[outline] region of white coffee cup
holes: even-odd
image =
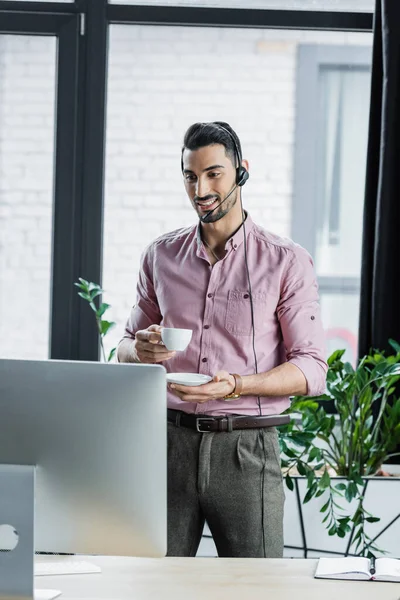
[[[164,327],[161,331],[161,337],[164,344],[169,351],[181,351],[185,350],[189,343],[191,339],[192,335],[192,330],[188,329],[172,328],[166,328]]]

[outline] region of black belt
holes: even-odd
[[[179,427],[181,426],[190,428],[202,433],[211,432],[229,432],[233,430],[261,428],[277,426],[286,424],[290,422],[290,415],[247,416],[243,415],[232,415],[221,417],[199,416],[171,409],[167,409],[167,420]]]

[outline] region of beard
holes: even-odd
[[[231,207],[226,207],[225,210],[222,206],[215,210],[210,213],[207,213],[203,216],[200,217],[203,223],[213,223],[218,221],[222,218],[229,212]]]
[[[195,204],[197,214],[203,223],[214,223],[218,221],[224,217],[232,208],[236,203],[238,195],[237,189],[235,194],[234,192],[228,199],[226,203],[225,200],[218,199],[218,204],[220,204],[219,208],[211,209],[208,213],[207,211],[203,214],[199,214],[197,205]]]

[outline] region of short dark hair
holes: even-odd
[[[220,144],[224,146],[226,154],[230,157],[235,167],[240,166],[242,153],[241,152],[241,146],[239,138],[235,132],[228,123],[220,121],[204,123],[199,122],[190,126],[186,132],[184,138],[181,156],[181,164],[183,172],[183,153],[185,149],[192,150],[196,150],[202,147],[214,144]]]

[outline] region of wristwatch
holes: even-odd
[[[243,388],[243,381],[241,376],[237,374],[231,373],[235,380],[235,386],[233,390],[230,394],[225,395],[223,398],[225,400],[230,400],[239,398],[241,394],[241,392]]]

